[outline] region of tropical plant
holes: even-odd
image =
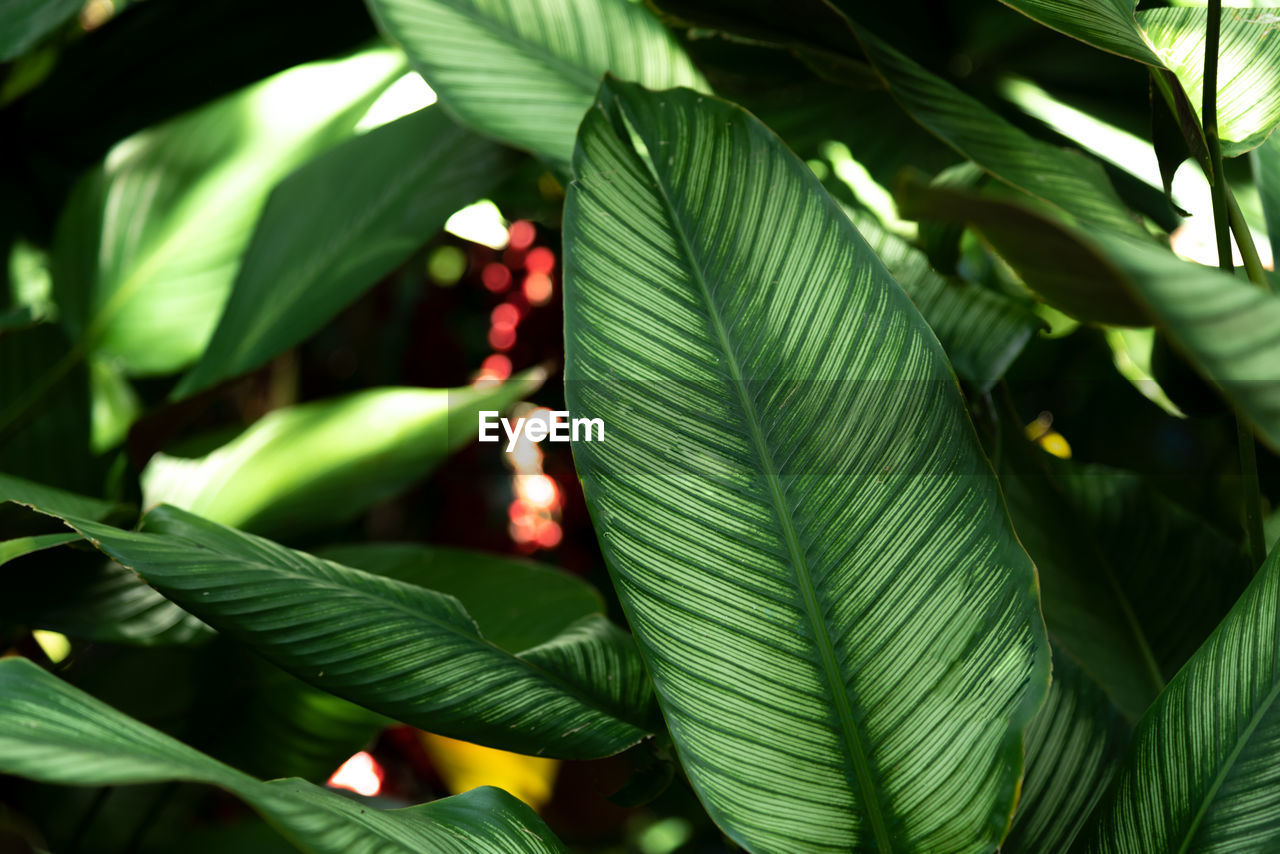
[[[862,4],[841,0],[283,0],[271,11],[233,2],[17,0],[0,4],[0,251],[0,775],[0,850],[106,854],[171,851],[510,852],[1224,852],[1280,851],[1280,333],[1272,256],[1280,238],[1280,13],[1268,3],[1017,0]],[[359,758],[371,789],[343,777]]]

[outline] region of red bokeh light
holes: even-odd
[[[483,269],[481,274],[482,282],[487,289],[495,293],[500,293],[508,289],[512,282],[512,275],[510,269],[499,263],[488,263]]]
[[[534,306],[544,305],[550,301],[553,289],[552,282],[548,275],[539,273],[532,273],[525,277],[523,285],[523,291],[530,304]]]
[[[511,303],[507,302],[496,306],[491,313],[491,323],[495,326],[504,326],[515,327],[518,323],[520,319],[520,312],[518,308]]]
[[[488,342],[495,350],[502,351],[509,350],[514,344],[516,340],[516,332],[514,326],[494,324],[491,328],[488,335]]]
[[[530,273],[549,275],[555,267],[555,256],[551,249],[544,247],[538,247],[529,251],[524,262],[525,269]]]
[[[531,222],[524,220],[517,220],[509,225],[509,243],[512,248],[518,250],[524,250],[531,246],[536,236],[536,228]]]
[[[486,377],[505,381],[512,373],[512,363],[507,356],[495,353],[490,355],[481,364],[481,374]]]

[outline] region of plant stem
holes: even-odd
[[[1271,283],[1267,276],[1246,221],[1233,194],[1228,186],[1226,193],[1229,210],[1231,230],[1240,249],[1245,269],[1250,280],[1267,292],[1272,291]]]
[[[1207,31],[1204,66],[1202,113],[1203,128],[1213,172],[1211,183],[1215,234],[1220,268],[1230,274],[1234,273],[1230,238],[1233,201],[1226,180],[1216,118],[1218,57],[1221,26],[1221,0],[1209,0],[1207,11]],[[1257,470],[1255,441],[1250,426],[1244,416],[1237,412],[1236,418],[1241,474],[1241,486],[1244,524],[1251,562],[1254,572],[1264,563],[1266,553],[1262,522],[1260,487]],[[1242,216],[1238,216],[1237,238],[1245,255],[1244,245],[1248,244],[1256,263],[1256,251]],[[1262,284],[1266,281],[1260,263],[1252,264],[1246,259],[1251,278],[1257,273],[1262,275]]]

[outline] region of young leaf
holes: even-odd
[[[223,315],[201,360],[174,390],[173,397],[182,397],[258,366],[321,328],[331,317],[402,262],[455,211],[474,201],[504,177],[517,160],[513,154],[460,129],[437,107],[428,107],[343,143],[301,167],[273,190],[255,229]]]
[[[593,758],[615,753],[639,741],[646,732],[628,720],[644,718],[647,681],[629,637],[599,616],[574,623],[547,645],[513,655],[485,640],[455,597],[348,568],[216,524],[171,507],[160,507],[147,515],[148,532],[136,533],[71,518],[69,524],[179,605],[308,683],[403,722],[449,736],[509,750],[567,758]]]
[[[272,186],[300,163],[348,136],[371,103],[403,69],[397,57],[381,50],[362,53],[343,60],[299,66],[118,144],[99,168],[82,181],[67,203],[56,234],[53,259],[55,295],[67,325],[81,349],[109,356],[132,375],[156,375],[181,369],[197,359],[213,331],[258,216]]]
[[[0,660],[0,773],[17,775],[48,783],[72,785],[122,785],[179,780],[218,786],[247,802],[301,851],[316,854],[415,854],[426,851],[448,854],[495,854],[564,852],[563,847],[531,809],[500,790],[488,788],[406,809],[381,810],[292,778],[264,783],[215,760],[127,716],[62,681],[24,659]]]
[[[738,843],[757,851],[990,851],[1006,833],[1021,773],[1022,733],[1047,689],[1048,652],[1037,608],[1033,567],[1013,535],[996,486],[936,337],[811,172],[753,117],[731,104],[684,89],[653,93],[608,77],[580,132],[565,217],[566,395],[571,411],[604,419],[608,441],[575,444],[575,459],[607,562],[657,689],[670,732],[691,782],[713,819]]]
[[[1259,192],[1264,213],[1270,242],[1273,252],[1280,252],[1280,136],[1273,135],[1267,142],[1254,151],[1252,159],[1256,184]]]
[[[537,367],[495,386],[451,389],[375,388],[332,399],[296,405],[270,412],[231,441],[199,459],[156,454],[141,475],[145,506],[166,502],[230,526],[272,535],[312,530],[352,519],[376,502],[397,494],[440,464],[453,451],[475,440],[478,410],[503,410],[540,386],[546,373]]]
[[[1280,845],[1280,766],[1275,763],[1280,736],[1280,554],[1273,551],[1253,582],[1213,634],[1180,671],[1137,726],[1126,765],[1097,811],[1097,821],[1084,850],[1098,854],[1148,854],[1152,852],[1268,852]]]
[[[655,88],[686,86],[706,90],[706,84],[672,36],[642,4],[626,0],[525,0],[515,5],[501,0],[367,0],[371,11],[389,37],[402,46],[427,82],[440,94],[442,104],[464,124],[505,143],[536,153],[564,166],[570,160],[579,123],[590,105],[601,75],[607,71]]]

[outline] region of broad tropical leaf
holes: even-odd
[[[62,24],[83,6],[82,0],[6,0],[0,11],[0,62],[7,62],[19,56],[38,43],[40,39]]]
[[[1216,386],[1226,399],[1247,417],[1265,442],[1280,449],[1280,297],[1218,270],[1182,260],[1152,243],[1073,227],[1051,215],[1007,199],[917,185],[899,197],[906,215],[967,222],[977,225],[1028,281],[1053,303],[1096,320],[1157,326],[1202,376]],[[1044,250],[1038,254],[1024,251],[1032,243]],[[1081,292],[1091,293],[1091,299],[1081,300]]]
[[[1199,113],[1202,98],[1207,12],[1202,8],[1157,8],[1135,13],[1132,0],[1001,0],[1008,5],[1051,28],[1099,48],[1173,74],[1183,90],[1177,96]],[[1239,155],[1259,146],[1280,122],[1280,43],[1271,36],[1277,23],[1274,13],[1263,10],[1228,8],[1223,10],[1219,60],[1217,119],[1224,157]]]
[[[575,458],[600,542],[690,781],[716,823],[752,851],[991,851],[1007,830],[1021,773],[1022,734],[1046,689],[1048,660],[1031,563],[1017,543],[938,340],[814,175],[756,120],[736,106],[685,89],[654,93],[607,77],[579,135],[565,217],[566,396],[572,412],[605,420],[608,442],[575,444]]]
[[[471,203],[506,176],[517,159],[510,153],[456,127],[438,107],[428,107],[343,143],[297,170],[272,191],[245,255],[225,311],[201,360],[173,393],[184,396],[255,367],[311,335],[340,310],[402,262],[457,210]]]
[[[0,502],[10,502],[28,507],[39,512],[62,516],[68,515],[96,521],[106,518],[117,506],[113,502],[81,495],[33,481],[0,473]]]
[[[223,524],[271,535],[313,530],[354,518],[376,502],[395,495],[436,467],[453,451],[475,440],[478,410],[503,410],[541,386],[546,371],[536,367],[500,384],[452,389],[375,388],[332,399],[301,404],[270,412],[231,441],[200,459],[156,454],[142,474],[145,505],[172,504]]]
[[[442,105],[467,125],[498,140],[567,165],[572,155],[576,130],[591,102],[602,73],[607,72],[657,88],[685,86],[706,90],[706,84],[672,36],[642,4],[626,0],[526,0],[517,4],[500,0],[367,0],[369,7],[389,37],[402,46],[424,78],[439,93]]]
[[[648,685],[630,638],[602,617],[588,617],[571,624],[549,642],[514,655],[483,639],[470,616],[455,597],[338,565],[211,522],[170,507],[160,507],[147,515],[148,531],[136,533],[75,519],[67,520],[92,542],[182,607],[312,685],[403,722],[446,735],[511,750],[570,758],[592,758],[617,752],[641,740],[646,731],[633,722],[644,718]]]
[[[1067,854],[1121,765],[1131,729],[1106,695],[1064,651],[1054,648],[1053,677],[1048,696],[1027,731],[1027,770],[1010,834],[1000,848],[1002,854]]]
[[[565,849],[528,807],[498,789],[480,788],[466,794],[404,809],[383,811],[292,778],[263,783],[134,720],[60,680],[25,659],[0,660],[0,773],[19,775],[47,783],[70,785],[122,785],[180,780],[218,786],[246,801],[299,849],[310,854],[419,854],[425,850],[445,854],[495,854],[561,852]]]
[[[1098,854],[1177,852],[1270,852],[1280,846],[1280,766],[1276,761],[1280,741],[1280,553],[1273,551],[1253,582],[1215,632],[1181,670],[1137,726],[1126,765],[1098,810],[1096,827],[1084,850]]]
[[[318,554],[324,559],[456,597],[476,623],[481,635],[497,646],[514,654],[552,640],[566,626],[588,615],[605,613],[605,602],[590,584],[557,568],[527,560],[470,550],[409,544],[373,543],[327,547]]]
[[[1269,140],[1255,151],[1252,159],[1256,183],[1260,195],[1273,254],[1280,254],[1280,136],[1273,135]]]
[[[82,181],[68,202],[57,230],[53,260],[55,294],[65,322],[82,348],[113,359],[131,375],[156,375],[184,368],[200,355],[216,324],[258,216],[273,185],[299,164],[350,135],[373,100],[404,70],[400,59],[386,50],[364,52],[344,60],[299,66],[116,145],[101,166]]]
[[[1130,721],[1136,721],[1234,603],[1249,580],[1249,569],[1235,542],[1161,494],[1139,476],[1111,468],[1056,459],[1024,439],[1018,425],[1007,419],[1001,447],[1000,479],[1017,534],[1038,567],[1045,623],[1056,645],[1072,656]]]

